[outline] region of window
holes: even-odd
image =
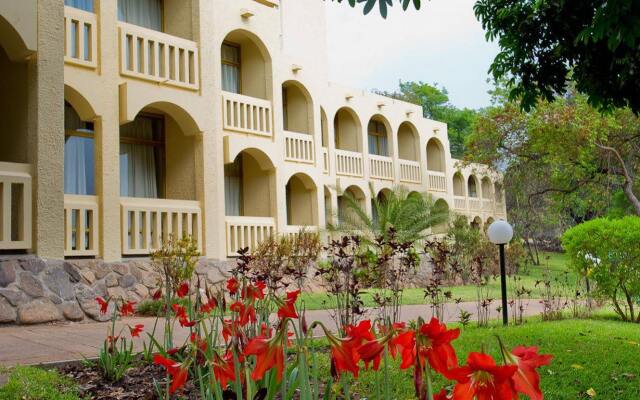
[[[388,156],[387,146],[387,142],[386,129],[385,124],[381,122],[376,120],[370,120],[368,127],[368,136],[369,154],[384,156]]]
[[[64,110],[65,112],[65,134],[64,157],[64,194],[83,195],[95,195],[94,166],[94,130],[93,123],[82,121],[76,112],[70,104],[65,102]]]
[[[288,97],[287,92],[288,94],[287,88],[283,87],[282,90],[283,113],[283,127],[284,131],[289,129],[288,118]]]
[[[122,126],[120,130],[120,170],[121,196],[128,197],[155,198],[164,198],[165,192],[164,184],[165,180],[165,160],[164,117],[148,114],[144,114],[136,117],[134,121]]]
[[[94,7],[93,0],[65,0],[64,2],[65,6],[68,6],[80,9],[89,12],[94,12]]]
[[[242,155],[241,153],[232,164],[225,164],[224,168],[225,178],[225,215],[230,216],[240,216],[244,213],[242,209],[243,199],[242,170]]]
[[[146,28],[158,31],[163,31],[163,13],[162,0],[118,0],[118,18],[120,21],[140,26]]]
[[[240,52],[240,48],[238,45],[227,43],[223,43],[222,48],[222,90],[233,93],[241,93],[240,69],[241,67]]]

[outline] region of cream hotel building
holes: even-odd
[[[324,0],[0,0],[0,109],[2,128],[0,135],[0,248],[4,254],[33,254],[45,259],[95,258],[110,262],[148,254],[171,234],[195,236],[205,258],[224,260],[242,246],[253,247],[270,234],[294,234],[303,226],[319,230],[344,207],[343,195],[350,192],[371,212],[371,196],[383,196],[395,186],[404,185],[411,191],[430,193],[441,206],[466,216],[478,227],[506,215],[499,175],[478,164],[460,168],[450,155],[446,124],[423,118],[421,107],[328,82]]]

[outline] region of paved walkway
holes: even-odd
[[[0,366],[10,366],[18,364],[31,364],[52,363],[96,357],[106,335],[108,323],[86,323],[45,325],[29,326],[10,326],[0,328]],[[430,308],[425,305],[409,305],[402,307],[402,321],[414,320],[421,316],[426,319],[430,318],[431,314]],[[458,319],[459,311],[463,309],[471,313],[475,317],[475,302],[457,304],[447,304],[445,308],[445,322],[452,322]],[[307,311],[307,321],[310,323],[315,320],[321,321],[329,327],[335,327],[329,311],[323,310]],[[145,324],[145,331],[152,331],[155,318],[127,318],[117,323],[118,329],[124,325]],[[542,307],[537,300],[531,300],[526,311],[526,315],[535,315],[540,313]],[[176,329],[176,343],[181,343],[188,336],[188,330],[178,327]],[[134,340],[134,349],[142,350],[143,338]],[[499,318],[494,305],[490,318]],[[159,325],[157,331],[162,335],[162,329]]]

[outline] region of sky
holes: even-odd
[[[385,21],[375,9],[365,17],[360,6],[353,9],[345,3],[339,4],[327,1],[327,16],[329,64],[329,76],[331,81],[355,88],[393,90],[397,88],[399,80],[423,81],[432,84],[436,82],[447,88],[451,103],[458,107],[479,108],[489,105],[490,96],[486,93],[490,89],[488,69],[498,50],[497,44],[486,42],[483,30],[473,13],[474,0],[424,0],[420,11],[410,8],[404,13],[396,0]]]

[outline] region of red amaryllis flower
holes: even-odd
[[[251,305],[245,305],[240,302],[235,302],[230,306],[230,310],[238,314],[238,322],[243,326],[249,323],[249,322],[254,323],[256,322],[256,313],[255,308]]]
[[[217,302],[216,298],[212,297],[204,304],[200,307],[200,311],[205,314],[207,314],[216,309],[218,303]]]
[[[445,389],[443,389],[439,392],[434,394],[433,396],[433,400],[449,400],[449,398]]]
[[[405,323],[393,324],[391,331],[382,326],[380,331],[388,331],[385,335],[378,339],[369,341],[360,346],[358,350],[360,357],[366,364],[367,368],[369,363],[373,361],[373,369],[377,370],[381,360],[382,353],[387,345],[390,354],[394,359],[399,351],[403,352],[403,367],[408,369],[413,359],[411,356],[415,347],[414,335],[414,331],[406,331],[402,332],[405,328]],[[410,364],[404,367],[404,360],[405,356]]]
[[[100,308],[100,313],[102,314],[106,314],[108,310],[108,306],[109,300],[105,301],[102,297],[96,297],[96,300]]]
[[[224,357],[220,357],[217,353],[214,353],[213,370],[215,378],[220,382],[221,386],[224,390],[227,386],[228,381],[232,381],[235,380],[235,374],[233,356],[232,352],[227,352]]]
[[[394,358],[399,351],[402,361],[400,367],[402,369],[410,368],[414,364],[415,356],[414,358],[415,350],[415,333],[412,329],[399,334],[392,339],[389,344],[390,353]]]
[[[180,298],[182,298],[188,295],[189,291],[189,286],[187,282],[185,281],[180,284],[176,291],[176,295]]]
[[[436,318],[432,318],[428,324],[424,324],[420,327],[417,338],[420,357],[426,357],[434,370],[446,376],[449,369],[459,366],[456,354],[451,342],[459,337],[460,333],[459,329],[446,330],[446,324],[441,324]]]
[[[278,313],[278,317],[281,319],[290,318],[294,319],[299,317],[295,309],[295,303],[300,293],[300,289],[295,291],[286,293],[286,299],[283,305],[279,308]]]
[[[183,306],[178,305],[180,304],[173,304],[172,307],[181,326],[184,327],[190,327],[195,326],[196,322],[197,321],[190,321],[186,312],[186,308]]]
[[[188,376],[188,368],[184,367],[179,363],[172,360],[164,357],[157,353],[154,357],[154,364],[164,366],[168,374],[172,376],[172,381],[171,385],[169,389],[169,393],[172,394],[179,389],[184,386],[187,380]]]
[[[229,292],[231,296],[232,296],[236,294],[240,286],[238,281],[234,276],[227,281],[227,289]]]
[[[540,378],[536,370],[539,367],[549,364],[553,358],[553,355],[539,354],[537,347],[531,347],[517,346],[509,353],[502,349],[508,364],[517,365],[518,368],[512,379],[516,390],[520,393],[524,394],[532,400],[542,400],[544,397],[540,387]]]
[[[137,303],[130,301],[127,302],[122,304],[122,306],[120,312],[122,316],[128,316],[133,314],[134,313],[134,309],[133,306]]]
[[[448,373],[448,377],[458,382],[454,388],[453,395],[453,400],[471,400],[475,399],[490,400],[518,400],[518,395],[515,389],[512,379],[518,368],[516,365],[498,366],[492,357],[486,354],[473,352],[468,355],[467,366],[452,369]]]
[[[156,300],[160,300],[162,296],[162,291],[159,289],[152,294],[152,299],[158,301]]]
[[[257,281],[255,285],[249,284],[243,289],[242,294],[242,299],[248,299],[252,300],[264,299],[264,288],[267,286],[261,281]]]
[[[139,337],[140,333],[143,331],[144,327],[144,325],[142,324],[137,324],[133,327],[129,327],[131,336],[134,337]]]
[[[281,332],[271,339],[259,336],[252,339],[245,348],[244,353],[245,356],[256,355],[256,365],[250,377],[256,381],[261,380],[266,372],[272,368],[276,367],[276,373],[277,381],[280,382],[282,378],[284,367],[284,347],[283,345],[284,336]]]

